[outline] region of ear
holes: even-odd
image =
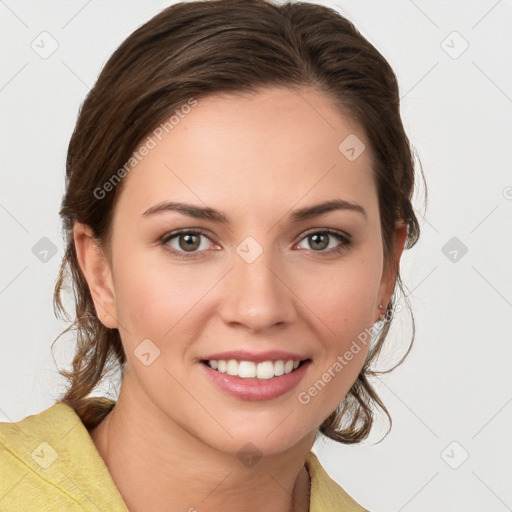
[[[73,230],[73,236],[78,263],[85,278],[94,302],[96,313],[98,318],[105,327],[110,328],[118,328],[115,302],[115,296],[111,268],[106,256],[99,246],[96,238],[94,238],[93,233],[90,227],[76,221]]]
[[[378,295],[378,301],[376,305],[376,313],[377,321],[384,315],[394,290],[398,274],[400,260],[407,240],[408,230],[407,224],[403,220],[399,220],[395,225],[394,238],[394,243],[393,252],[391,256],[391,261],[384,268]],[[383,308],[381,310],[377,305],[382,304]]]

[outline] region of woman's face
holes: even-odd
[[[275,87],[252,95],[218,95],[202,99],[170,129],[152,132],[146,156],[127,174],[114,214],[107,289],[95,296],[98,314],[107,327],[118,327],[127,357],[123,386],[129,389],[139,414],[156,414],[158,422],[170,422],[211,447],[234,453],[249,442],[264,454],[280,453],[302,440],[314,438],[316,430],[342,400],[358,376],[369,349],[368,331],[381,313],[379,302],[386,306],[393,289],[394,277],[385,278],[376,182],[372,175],[369,147],[360,127],[336,111],[327,97],[310,90],[299,93]],[[203,360],[213,358],[247,362],[226,364],[229,373],[257,371],[260,360],[308,360],[289,374],[250,380],[222,373],[207,366]],[[197,215],[187,215],[183,210],[154,208],[174,202],[193,208]],[[336,200],[342,207],[296,214]],[[282,373],[282,364],[262,363],[260,377],[268,370]],[[220,354],[229,351],[246,351],[238,354]],[[263,354],[270,350],[288,353]]]

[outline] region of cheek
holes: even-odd
[[[298,398],[299,402],[315,411],[312,416],[326,418],[338,405],[357,379],[366,358],[371,343],[371,330],[374,322],[375,304],[380,282],[379,261],[378,256],[363,257],[360,253],[356,258],[348,258],[338,265],[335,271],[331,268],[316,274],[301,284],[301,295],[308,307],[308,317],[316,332],[316,336],[321,345],[318,358],[311,376],[304,385]]]
[[[379,291],[381,270],[378,256],[370,254],[366,256],[360,252],[346,258],[337,265],[318,268],[313,272],[304,268],[300,275],[303,277],[296,276],[297,285],[300,295],[313,314],[329,333],[341,342],[372,325],[375,319],[375,305]]]
[[[123,339],[134,345],[146,338],[152,339],[161,348],[186,326],[190,329],[190,317],[194,317],[193,329],[201,327],[201,318],[206,318],[203,311],[202,316],[198,316],[198,311],[203,310],[208,292],[213,288],[220,277],[209,270],[199,271],[196,266],[172,263],[161,253],[149,258],[147,252],[141,251],[138,255],[134,251],[129,257],[119,258],[115,274],[116,304],[118,319],[125,331]],[[159,253],[157,248],[153,253]]]
[[[317,314],[324,324],[323,335],[319,337],[323,345],[323,354],[326,356],[321,358],[321,365],[320,372],[328,372],[332,376],[335,372],[338,392],[343,394],[351,387],[364,363],[369,348],[371,337],[371,328],[373,324],[373,298],[362,280],[345,280],[340,284],[332,285],[328,292],[323,294],[317,305]],[[344,383],[340,387],[340,380]],[[324,377],[329,380],[328,376]]]

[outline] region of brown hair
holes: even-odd
[[[113,211],[123,182],[99,198],[97,190],[128,162],[143,139],[165,119],[192,98],[199,99],[214,93],[241,93],[256,92],[263,87],[280,86],[295,89],[310,87],[327,95],[342,112],[356,119],[364,129],[371,151],[378,193],[385,263],[390,265],[394,249],[393,235],[396,219],[403,219],[408,227],[407,249],[418,240],[420,228],[411,203],[414,184],[414,163],[411,149],[401,121],[397,80],[387,61],[358,31],[352,23],[330,8],[303,2],[275,5],[265,0],[207,0],[173,4],[130,35],[111,56],[82,105],[69,145],[66,166],[66,188],[60,212],[64,224],[66,249],[54,291],[54,311],[67,316],[61,300],[66,277],[71,277],[75,301],[76,319],[60,336],[72,329],[76,330],[77,346],[71,371],[59,371],[69,384],[61,400],[73,407],[88,429],[96,426],[116,403],[111,399],[88,396],[112,370],[120,369],[122,376],[126,359],[118,330],[106,328],[98,319],[87,283],[78,264],[72,233],[75,221],[90,225],[99,246],[108,250]],[[321,425],[319,431],[331,439],[344,443],[357,443],[368,436],[373,422],[373,409],[376,404],[392,419],[367,378],[378,373],[372,367],[389,330],[397,291],[396,287],[376,343],[370,348],[367,359],[356,381],[340,405]],[[403,292],[399,273],[396,285]]]

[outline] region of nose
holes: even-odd
[[[261,332],[274,328],[289,325],[295,320],[297,314],[294,302],[296,298],[290,285],[287,281],[283,265],[279,265],[273,257],[270,250],[264,250],[255,261],[249,262],[245,260],[237,254],[234,255],[234,261],[232,269],[223,281],[219,306],[220,315],[225,323],[231,326],[239,325],[252,332]]]

